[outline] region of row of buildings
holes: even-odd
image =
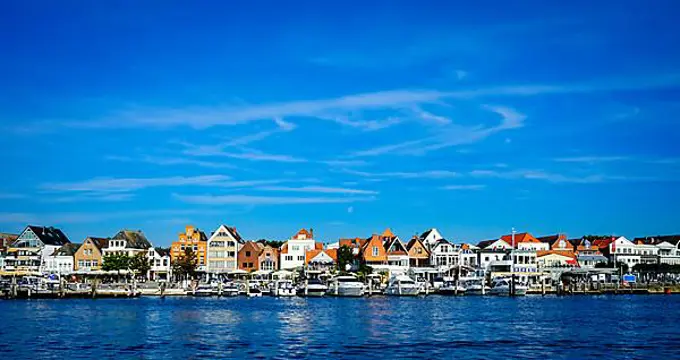
[[[80,244],[72,243],[61,230],[52,227],[28,226],[18,235],[0,233],[0,274],[43,273],[77,274],[100,271],[104,257],[108,254],[121,253],[131,256],[144,253],[152,265],[147,278],[154,280],[169,280],[172,274],[172,264],[190,248],[196,255],[197,271],[209,275],[228,274],[238,272],[269,272],[279,270],[307,269],[326,270],[337,267],[339,249],[344,246],[351,250],[351,259],[343,270],[356,269],[363,265],[370,266],[375,272],[400,273],[410,272],[428,278],[457,274],[464,275],[472,273],[517,274],[521,280],[529,282],[550,276],[554,278],[562,272],[576,268],[594,268],[600,264],[624,263],[631,269],[638,264],[659,264],[680,265],[680,235],[643,237],[630,240],[622,236],[587,236],[571,239],[564,234],[536,237],[529,233],[514,233],[475,243],[456,243],[446,240],[436,228],[403,240],[389,229],[369,237],[344,238],[332,243],[323,243],[315,239],[313,229],[302,229],[283,242],[245,241],[235,227],[221,225],[208,235],[193,226],[187,226],[168,250],[154,246],[140,230],[121,230],[110,238],[88,237]]]

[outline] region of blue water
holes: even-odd
[[[680,359],[680,296],[630,296],[527,297],[514,299],[489,297],[365,298],[166,298],[0,301],[0,359],[43,358],[142,358],[148,359],[187,358],[425,358],[447,358],[504,359],[509,357],[533,359],[638,358]]]

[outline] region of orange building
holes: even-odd
[[[196,253],[199,270],[205,267],[206,263],[207,243],[207,237],[205,233],[191,225],[187,225],[184,233],[179,233],[178,237],[178,241],[173,242],[171,246],[171,261],[174,261],[185,253],[185,249],[190,248]]]

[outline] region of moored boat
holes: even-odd
[[[325,295],[328,289],[329,288],[318,279],[312,279],[308,280],[306,284],[303,284],[299,287],[297,292],[299,296],[314,297],[321,297]]]
[[[439,289],[439,294],[444,295],[464,295],[466,291],[466,289],[464,286],[460,285],[453,281],[446,281]]]
[[[420,288],[413,279],[406,275],[396,275],[391,278],[385,292],[386,295],[397,296],[415,296],[419,295]]]
[[[490,294],[494,295],[503,296],[510,296],[511,288],[511,278],[496,278],[493,282],[493,286],[490,291]],[[514,292],[513,296],[525,296],[528,288],[527,286],[521,283],[516,281],[514,285]]]
[[[331,281],[331,285],[328,292],[329,295],[345,297],[360,297],[364,295],[364,284],[359,281],[354,275],[341,275],[336,277]]]

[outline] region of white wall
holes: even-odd
[[[315,245],[315,240],[311,239],[292,239],[286,242],[287,246],[287,253],[285,254],[282,252],[280,255],[280,269],[292,269],[296,267],[304,266],[304,263],[306,251],[314,249]]]

